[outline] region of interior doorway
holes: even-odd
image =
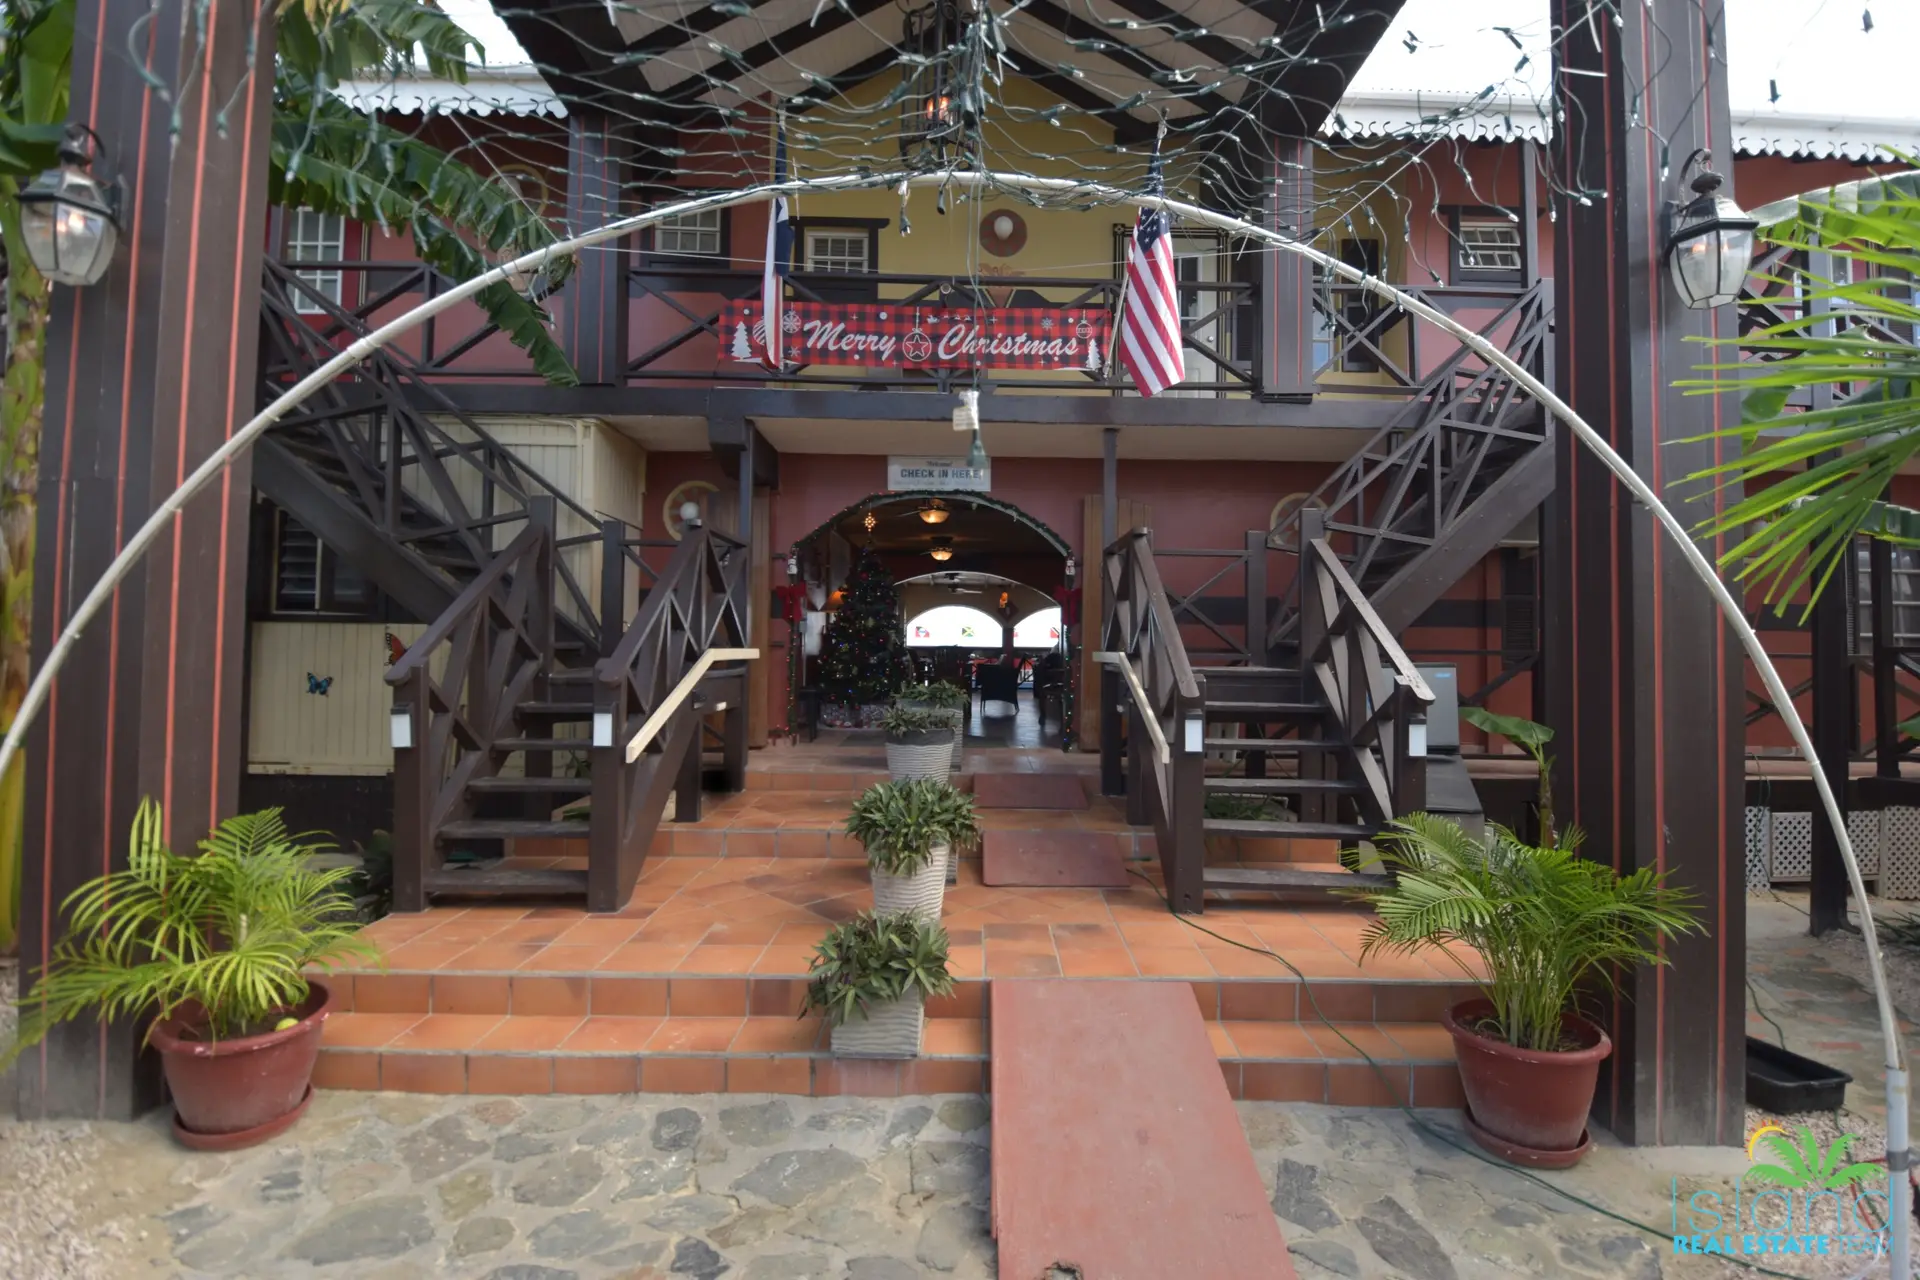
[[[862,732],[870,719],[833,700],[820,658],[848,582],[865,556],[883,567],[896,592],[898,625],[897,669],[892,682],[946,680],[968,690],[967,747],[1059,748],[1072,745],[1074,635],[1061,610],[1077,570],[1065,540],[1018,507],[981,493],[905,492],[877,495],[842,510],[792,546],[793,563],[807,589],[806,643],[795,664],[803,720],[819,706],[822,730]]]

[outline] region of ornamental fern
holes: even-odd
[[[1534,847],[1503,827],[1492,826],[1484,839],[1475,839],[1450,820],[1419,812],[1395,822],[1377,841],[1375,864],[1396,874],[1392,887],[1358,892],[1378,915],[1363,935],[1362,959],[1375,952],[1408,953],[1438,949],[1459,965],[1494,1007],[1492,1032],[1515,1046],[1550,1051],[1561,1047],[1563,1015],[1576,1011],[1577,992],[1587,983],[1613,989],[1620,969],[1667,962],[1650,941],[1700,930],[1689,895],[1667,886],[1650,867],[1623,876],[1579,853],[1579,829],[1565,828],[1554,843]],[[1450,947],[1468,946],[1483,958],[1488,976],[1481,980]]]
[[[360,935],[352,901],[343,888],[353,868],[312,869],[309,859],[327,847],[288,834],[278,808],[229,818],[199,843],[197,856],[176,855],[164,846],[161,808],[149,799],[141,804],[131,828],[128,867],[80,886],[63,903],[69,929],[23,1001],[17,1040],[0,1057],[2,1069],[57,1024],[92,1014],[102,1019],[187,1015],[205,1021],[206,1035],[215,1040],[270,1029],[276,1018],[306,998],[308,966],[329,966],[348,957],[377,962],[378,951]]]

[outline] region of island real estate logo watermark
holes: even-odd
[[[1854,1135],[1841,1135],[1823,1146],[1809,1128],[1802,1126],[1797,1139],[1779,1125],[1764,1125],[1750,1137],[1747,1147],[1750,1166],[1730,1189],[1685,1187],[1677,1177],[1671,1183],[1673,1250],[1675,1254],[1876,1256],[1885,1249],[1885,1228],[1890,1207],[1884,1165],[1847,1160]]]

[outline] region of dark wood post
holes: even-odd
[[[1322,643],[1330,620],[1325,617],[1317,582],[1318,553],[1313,544],[1325,536],[1324,513],[1315,508],[1305,508],[1300,511],[1299,550],[1295,591],[1299,604],[1298,659],[1302,701],[1317,701],[1324,695],[1313,669],[1314,659]],[[1334,777],[1338,765],[1333,753],[1322,750],[1302,750],[1299,755],[1298,774],[1304,780],[1325,780]],[[1325,792],[1314,790],[1300,795],[1301,819],[1310,822],[1328,822],[1335,807]]]
[[[1625,991],[1601,1010],[1615,1043],[1600,1084],[1595,1115],[1622,1139],[1635,1144],[1728,1144],[1744,1140],[1743,657],[1710,599],[1645,512],[1629,502],[1606,470],[1562,428],[1556,446],[1555,531],[1545,542],[1545,654],[1559,806],[1587,832],[1586,853],[1625,872],[1654,867],[1695,897],[1705,931],[1663,944],[1670,966],[1625,974]],[[1679,195],[1682,164],[1696,148],[1710,148],[1723,174],[1733,169],[1724,55],[1727,5],[1707,0],[1680,13],[1622,5],[1617,21],[1591,22],[1585,0],[1553,0],[1553,21],[1572,36],[1556,45],[1556,135],[1556,389],[1691,523],[1722,502],[1683,480],[1724,452],[1712,443],[1679,444],[1737,420],[1730,400],[1682,395],[1673,383],[1696,375],[1704,348],[1691,339],[1731,338],[1738,332],[1732,309],[1688,310],[1672,285],[1664,248],[1664,210]]]
[[[626,621],[625,602],[626,559],[624,545],[626,525],[619,519],[606,519],[600,525],[601,578],[599,592],[599,640],[601,657],[611,654],[624,634]]]
[[[583,385],[618,386],[624,381],[628,342],[627,251],[621,242],[584,252],[562,298],[564,348]],[[630,144],[609,113],[575,107],[568,118],[568,187],[566,210],[568,228],[577,233],[603,226],[629,212],[624,202],[630,176]]]
[[[1898,744],[1900,739],[1897,688],[1897,655],[1893,625],[1892,545],[1881,538],[1869,540],[1875,733],[1875,774],[1880,778],[1900,777]]]
[[[37,668],[61,627],[127,538],[194,467],[254,412],[271,91],[272,7],[232,0],[104,0],[79,6],[75,20],[71,115],[101,136],[108,164],[126,183],[119,251],[105,279],[85,289],[55,287],[46,345],[44,434],[37,492],[33,659]],[[63,931],[58,905],[77,885],[124,864],[130,821],[143,796],[162,802],[171,847],[185,850],[238,803],[245,626],[245,572],[251,468],[244,458],[195,501],[150,551],[76,649],[28,743],[20,950],[24,980],[43,964]],[[18,1104],[21,1115],[130,1118],[159,1101],[159,1074],[142,1046],[143,1025],[64,1025],[19,1062]],[[130,55],[127,32],[145,32]]]
[[[391,724],[394,741],[395,824],[393,846],[393,911],[417,912],[426,910],[425,871],[435,856],[432,810],[440,778],[438,766],[429,767],[432,718],[428,695],[429,671],[424,665],[414,669],[395,690]]]
[[[1205,800],[1204,787],[1204,743],[1194,739],[1204,737],[1205,676],[1195,674],[1200,693],[1192,701],[1176,696],[1174,721],[1170,730],[1171,777],[1167,792],[1170,809],[1165,826],[1173,844],[1172,859],[1162,858],[1167,870],[1167,892],[1174,911],[1184,913],[1203,912],[1205,852],[1204,837]],[[1148,768],[1159,768],[1156,760]]]
[[[1258,298],[1258,357],[1256,384],[1262,398],[1297,399],[1312,395],[1315,371],[1312,366],[1312,267],[1297,254],[1267,247],[1262,253]],[[1260,217],[1264,226],[1294,239],[1311,232],[1314,203],[1314,150],[1311,141],[1301,137],[1275,136],[1265,142],[1271,153]]]

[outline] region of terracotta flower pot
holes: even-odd
[[[309,994],[291,1013],[300,1021],[285,1030],[215,1041],[204,1038],[204,1027],[179,1017],[155,1022],[150,1041],[161,1055],[164,1073],[176,1110],[175,1134],[184,1144],[202,1149],[229,1150],[269,1139],[290,1126],[306,1108],[324,1020],[331,1008],[331,992],[321,981],[309,979]]]
[[[1586,1126],[1596,1086],[1599,1064],[1611,1053],[1611,1041],[1602,1029],[1577,1015],[1567,1014],[1562,1024],[1568,1033],[1588,1047],[1564,1052],[1539,1051],[1517,1047],[1479,1034],[1472,1028],[1494,1011],[1490,1001],[1475,998],[1448,1009],[1442,1020],[1452,1037],[1469,1113],[1468,1130],[1483,1147],[1511,1161],[1535,1167],[1567,1167],[1578,1161],[1587,1147]]]

